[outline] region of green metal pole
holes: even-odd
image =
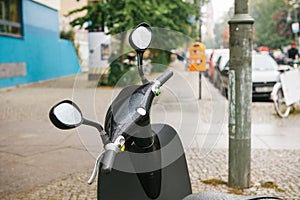
[[[229,174],[228,181],[229,187],[236,188],[246,188],[250,187],[251,157],[251,113],[252,91],[252,69],[251,65],[252,61],[252,50],[253,46],[252,41],[254,19],[248,14],[248,0],[235,0],[235,16],[229,21],[230,29],[230,70],[229,93]]]

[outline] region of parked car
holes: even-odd
[[[215,67],[217,64],[218,59],[220,55],[225,53],[228,52],[229,54],[229,49],[216,49],[212,50],[209,56],[209,59],[207,59],[208,75],[209,80],[213,83],[214,83],[215,73]]]
[[[219,51],[215,53],[214,57],[215,61],[216,59],[214,67],[214,72],[212,80],[213,83],[216,88],[221,90],[221,84],[222,80],[221,76],[221,72],[225,67],[225,66],[229,60],[229,49],[224,49],[221,51]]]
[[[277,64],[272,57],[266,54],[254,53],[252,55],[252,94],[253,98],[270,98],[270,95],[272,91],[273,87],[279,78],[278,66]],[[221,92],[225,95],[227,96],[228,86],[228,77],[229,67],[229,63],[228,61],[224,68],[221,72],[221,77],[222,81],[221,86]]]
[[[210,64],[212,61],[213,49],[207,49],[205,50],[206,60],[206,72],[205,70],[204,74],[207,78],[209,76],[209,72]]]

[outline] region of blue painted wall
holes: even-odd
[[[59,27],[58,12],[50,8],[30,0],[23,0],[23,38],[17,38],[4,36],[0,36],[0,63],[21,62],[26,62],[26,67],[27,75],[25,76],[6,78],[0,78],[0,88],[3,88],[18,85],[45,80],[78,73],[80,72],[80,67],[74,47],[70,41],[59,39]]]

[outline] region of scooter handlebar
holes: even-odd
[[[113,143],[108,143],[105,147],[106,151],[104,153],[102,160],[102,172],[105,173],[110,173],[112,169],[116,156],[120,149],[117,148],[117,146],[121,147],[124,143],[125,140],[124,140],[123,136],[119,136],[122,138],[116,139],[117,140]],[[166,72],[159,76],[156,80],[159,81],[160,86],[161,86],[173,76],[173,72],[171,71],[166,71]],[[114,144],[115,143],[117,144]]]
[[[159,76],[156,80],[160,82],[160,85],[162,85],[169,79],[173,76],[173,72],[169,70],[167,71],[163,74]]]
[[[102,171],[105,173],[110,173],[112,169],[115,159],[117,152],[115,150],[109,149],[110,150],[106,150],[103,156],[102,161]]]
[[[123,136],[121,135],[119,136],[118,136],[114,142],[115,143],[109,143],[105,145],[105,151],[102,158],[102,172],[105,173],[110,173],[112,169],[116,156],[117,153],[120,152],[125,142],[125,140]]]

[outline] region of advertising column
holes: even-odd
[[[88,38],[89,44],[89,80],[95,80],[100,78],[101,76],[106,74],[108,70],[107,70],[109,65],[108,60],[108,59],[110,55],[110,36],[105,34],[104,32],[89,32]]]

